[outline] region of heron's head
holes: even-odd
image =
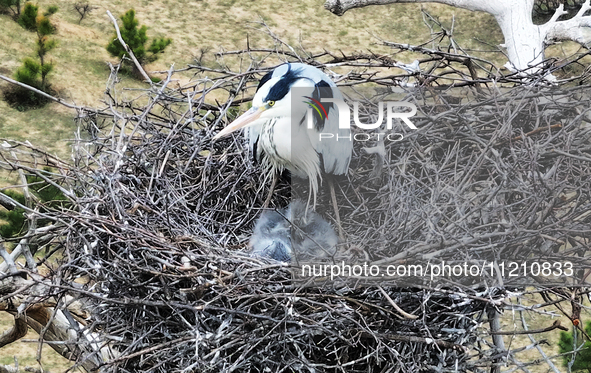
[[[278,67],[264,76],[259,83],[257,90],[252,102],[252,107],[217,134],[212,140],[216,140],[229,134],[241,128],[259,124],[272,118],[279,117],[290,117],[295,109],[304,112],[305,107],[297,108],[292,107],[292,89],[296,87],[301,88],[309,88],[310,92],[314,90],[314,80],[306,74],[304,69],[296,67],[303,64],[285,64]],[[298,90],[298,94],[302,96],[306,95],[306,89]],[[302,100],[295,100],[297,105]]]

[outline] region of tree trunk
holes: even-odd
[[[27,325],[37,332],[46,341],[63,343],[50,344],[51,348],[66,358],[72,360],[82,359],[80,365],[88,372],[96,371],[112,352],[109,348],[93,338],[92,334],[81,324],[65,314],[61,309],[55,309],[58,305],[55,300],[47,299],[46,294],[52,294],[52,289],[50,285],[40,281],[27,280],[17,276],[12,276],[0,281],[0,297],[8,295],[17,294],[0,303],[0,311],[5,311],[15,316],[16,323],[12,329],[3,333],[0,337],[0,346],[16,341],[25,335]],[[71,314],[85,314],[80,302],[64,299],[68,304],[68,309]]]

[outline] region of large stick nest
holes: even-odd
[[[342,287],[322,286],[304,288],[294,285],[287,265],[249,256],[245,247],[270,185],[268,175],[251,160],[241,134],[213,143],[211,137],[237,113],[234,104],[250,100],[256,81],[268,68],[251,67],[240,73],[195,66],[195,82],[177,89],[169,88],[171,77],[130,99],[121,98],[114,69],[107,97],[109,108],[101,112],[80,112],[80,130],[74,146],[74,164],[61,166],[73,205],[68,211],[50,212],[61,228],[55,235],[65,250],[58,275],[62,284],[84,279],[82,286],[59,288],[76,292],[92,305],[88,326],[118,353],[102,369],[115,372],[180,372],[259,371],[348,372],[487,371],[500,354],[482,328],[504,295],[504,283],[480,283],[475,286],[447,285]],[[588,90],[520,87],[498,91],[493,84],[480,86],[464,98],[451,91],[412,89],[407,96],[419,106],[420,115],[413,119],[419,130],[407,133],[403,141],[386,145],[386,161],[380,177],[382,187],[370,190],[371,200],[360,197],[341,210],[348,237],[374,260],[392,262],[414,258],[445,258],[469,260],[516,258],[574,262],[580,269],[588,265],[591,195],[590,96]],[[375,170],[375,159],[356,147],[349,177],[351,188],[364,183]],[[355,84],[378,81],[373,71],[358,72],[360,58],[340,67],[352,71],[340,84]],[[282,183],[275,192],[272,206],[283,207],[289,203],[289,185]],[[376,226],[369,227],[350,217],[360,213],[373,215]],[[417,319],[406,316],[393,307],[394,303]],[[222,98],[223,103],[213,105],[209,97]],[[540,287],[549,280],[537,277]]]

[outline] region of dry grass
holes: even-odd
[[[550,306],[542,308],[538,313],[530,312],[524,312],[523,317],[527,324],[529,330],[542,328],[550,326],[555,320],[559,320],[562,325],[572,330],[573,327],[571,321],[565,316],[560,314],[555,307]],[[542,351],[548,356],[554,356],[559,354],[558,343],[560,339],[560,333],[557,329],[552,331],[538,334],[534,336],[537,341],[545,340],[548,342],[539,344]],[[505,311],[501,319],[501,326],[503,331],[523,331],[521,315],[519,312],[515,312]],[[505,346],[509,349],[528,345],[532,343],[528,335],[519,335],[504,336]],[[517,299],[511,300],[516,304],[520,304],[526,307],[544,303],[539,294],[534,293],[523,296],[518,303]],[[540,358],[539,352],[535,349],[531,349],[516,354],[516,359],[524,363],[528,363]],[[533,373],[540,373],[552,371],[547,362],[543,362],[538,365],[528,367],[529,371]],[[563,366],[561,357],[555,357],[551,359],[553,364],[561,371],[567,371]],[[583,311],[582,320],[588,320],[590,316],[588,312]],[[589,305],[588,302],[584,302],[585,307]],[[569,308],[565,309],[568,313]]]
[[[426,40],[429,31],[423,23],[419,5],[407,5],[372,7],[349,12],[342,17],[335,16],[324,9],[321,1],[278,2],[266,1],[185,1],[181,2],[159,1],[147,2],[137,1],[104,1],[79,25],[70,1],[53,1],[61,10],[52,17],[58,28],[56,39],[60,44],[49,56],[57,65],[52,75],[53,87],[63,97],[73,100],[78,104],[96,106],[100,104],[108,71],[105,61],[116,61],[106,53],[105,46],[114,32],[105,10],[117,16],[134,7],[141,23],[149,26],[148,36],[170,36],[174,43],[163,53],[158,61],[148,66],[147,70],[166,70],[173,62],[177,68],[184,66],[201,54],[201,50],[242,49],[246,44],[247,34],[252,46],[269,46],[269,41],[254,22],[264,19],[277,35],[294,45],[301,44],[311,51],[342,50],[346,52],[371,50],[385,54],[389,48],[376,45],[377,40],[373,35],[400,42],[416,43]],[[441,5],[430,5],[423,8],[438,16],[444,25],[451,26],[452,15],[456,15],[455,31],[460,42],[468,48],[484,48],[475,40],[483,40],[494,45],[502,42],[502,37],[493,19],[487,15],[473,13]],[[4,31],[0,37],[1,74],[12,75],[24,57],[32,54],[34,35],[24,31],[6,15],[1,15],[0,22]],[[14,117],[13,109],[1,106],[4,116]],[[204,63],[213,63],[213,59],[206,59]],[[42,8],[49,3],[40,3]]]
[[[428,40],[429,30],[423,22],[422,7],[448,28],[453,28],[455,37],[463,47],[502,65],[506,59],[498,52],[476,52],[482,50],[494,51],[503,38],[493,18],[487,14],[470,12],[448,6],[433,4],[423,5],[405,4],[358,9],[338,17],[324,10],[322,0],[308,0],[293,2],[214,0],[172,2],[167,0],[153,1],[102,1],[93,12],[78,25],[78,15],[69,1],[59,0],[50,3],[40,2],[41,9],[53,3],[61,10],[51,17],[59,29],[56,38],[60,46],[49,54],[56,67],[51,76],[53,87],[60,96],[81,105],[100,106],[109,70],[106,61],[116,62],[104,49],[114,30],[105,12],[109,10],[117,17],[130,8],[135,8],[140,23],[149,26],[148,35],[152,37],[167,36],[173,38],[173,44],[161,55],[159,60],[147,66],[148,71],[166,71],[173,62],[178,69],[192,62],[205,50],[213,52],[245,48],[247,36],[251,46],[268,47],[270,42],[256,21],[264,20],[278,36],[293,45],[301,45],[311,51],[329,50],[350,52],[371,50],[377,53],[388,53],[389,49],[380,45],[376,36],[388,40],[413,44]],[[64,140],[72,131],[70,113],[59,113],[58,105],[52,103],[40,113],[19,113],[0,101],[0,137],[14,136],[31,140],[53,151],[64,152]],[[34,34],[24,31],[6,15],[0,15],[0,22],[3,32],[0,36],[0,74],[12,76],[24,58],[33,54]],[[572,47],[554,49],[553,55],[572,53]],[[212,52],[202,61],[206,64],[214,64]],[[128,85],[138,87],[139,82],[129,79]],[[238,60],[228,59],[229,64],[237,64]],[[409,54],[407,64],[416,57]],[[6,83],[0,83],[0,89],[6,87]],[[39,120],[40,115],[47,119]]]
[[[31,330],[23,339],[30,340],[34,340],[34,342],[20,342],[9,345],[2,348],[0,356],[0,365],[14,365],[14,356],[18,359],[19,366],[22,367],[28,366],[33,367],[40,367],[36,359],[38,345],[36,342],[38,338],[38,334]],[[63,372],[69,368],[72,364],[66,359],[52,350],[48,345],[43,345],[41,362],[43,369],[52,373],[56,373]],[[4,312],[0,312],[0,330],[4,331],[8,326],[12,324],[12,316]]]

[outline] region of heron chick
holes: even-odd
[[[335,255],[337,249],[338,237],[331,225],[317,213],[308,209],[305,203],[300,200],[294,200],[287,208],[280,211],[264,211],[259,218],[255,226],[254,231],[249,243],[252,256],[265,257],[288,263],[293,259],[303,261],[331,257]]]

